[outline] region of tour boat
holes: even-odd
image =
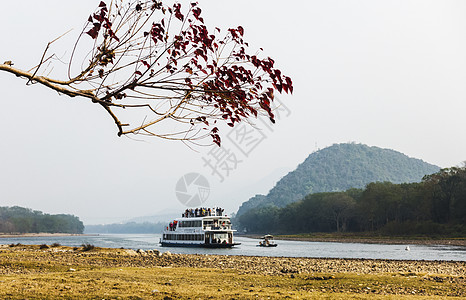
[[[277,245],[274,241],[274,239],[272,235],[268,234],[266,235],[265,235],[260,239],[262,239],[257,246],[262,247],[276,247]]]
[[[198,208],[194,209],[188,209],[183,213],[181,218],[177,218],[171,222],[164,230],[159,243],[163,246],[196,247],[219,248],[230,248],[241,243],[234,243],[233,234],[236,230],[232,229],[231,221],[229,217],[223,214],[224,209],[218,208]]]

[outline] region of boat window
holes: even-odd
[[[201,227],[202,221],[200,220],[193,220],[191,221],[182,221],[179,223],[179,227]]]

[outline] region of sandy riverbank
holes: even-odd
[[[379,297],[416,297],[420,296],[441,297],[466,297],[466,262],[438,261],[407,261],[389,260],[301,258],[178,254],[162,253],[157,250],[137,251],[126,249],[116,249],[96,248],[85,252],[84,248],[31,246],[25,245],[12,246],[4,245],[0,247],[0,298],[17,299],[85,299],[89,298],[134,299],[280,299],[288,298],[299,299],[315,299],[328,298],[345,299],[352,298],[373,300]]]
[[[0,253],[13,253],[35,261],[54,262],[69,265],[84,263],[102,267],[152,267],[156,266],[167,267],[209,268],[222,269],[232,269],[247,273],[259,274],[314,273],[325,273],[334,272],[372,274],[400,272],[466,276],[466,261],[420,261],[371,259],[308,258],[220,255],[182,254],[174,254],[157,250],[147,250],[149,251],[126,249],[98,248],[94,251],[83,251],[78,248],[60,246],[42,249],[37,245],[20,245],[16,246],[0,245]],[[9,268],[3,268],[0,273],[6,272]]]

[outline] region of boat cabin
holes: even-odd
[[[160,242],[164,246],[197,246],[219,248],[227,248],[240,244],[234,242],[232,225],[229,217],[223,214],[223,209],[217,208],[213,209],[209,208],[197,208],[195,209],[188,209],[183,213],[181,218],[178,218],[169,224],[164,231]]]

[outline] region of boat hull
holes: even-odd
[[[199,248],[231,248],[235,246],[239,245],[242,243],[224,244],[202,244],[182,243],[174,243],[166,242],[162,242],[160,243],[162,247],[180,247]]]
[[[277,244],[272,244],[268,245],[257,245],[257,247],[276,247],[279,245]]]

